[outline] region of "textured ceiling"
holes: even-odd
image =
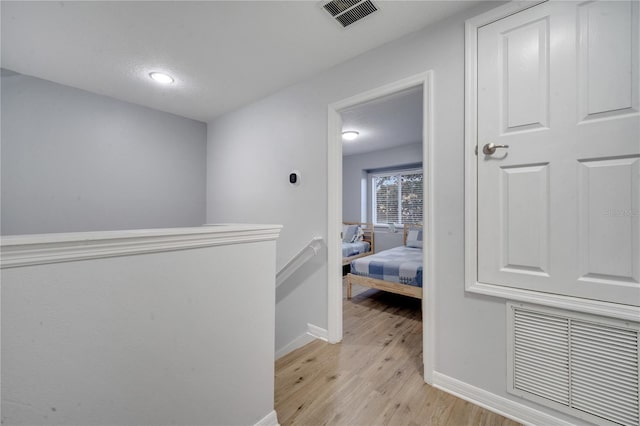
[[[343,131],[354,130],[359,132],[358,138],[352,141],[343,141],[343,156],[359,154],[405,145],[422,142],[423,103],[422,88],[415,88],[385,97],[350,108],[341,112],[343,124]],[[420,163],[421,158],[415,160]]]
[[[286,87],[357,55],[453,14],[479,2],[449,1],[376,1],[379,11],[343,30],[315,1],[203,1],[199,2],[181,1],[89,1],[61,2],[1,1],[1,55],[2,67],[18,72],[199,120],[206,121]],[[148,72],[157,70],[169,72],[177,81],[169,86],[160,86],[148,78]]]

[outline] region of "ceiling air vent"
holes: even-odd
[[[370,0],[333,0],[323,5],[326,11],[344,27],[346,27],[359,20],[378,10]]]

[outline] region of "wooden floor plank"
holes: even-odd
[[[343,311],[344,338],[342,343],[333,345],[320,341],[314,341],[277,360],[275,379],[275,406],[280,424],[286,425],[439,425],[443,426],[486,425],[515,426],[515,422],[427,385],[422,378],[422,329],[420,300],[407,297],[354,286],[352,300],[344,300]]]

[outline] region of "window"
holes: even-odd
[[[372,221],[376,224],[390,223],[405,224],[423,223],[423,171],[418,169],[380,173],[371,174],[372,194]]]

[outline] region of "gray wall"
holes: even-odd
[[[205,221],[206,143],[206,124],[43,80],[3,70],[1,84],[2,141],[1,150],[1,231],[2,235],[187,226],[201,225]]]
[[[363,179],[366,179],[368,170],[376,169],[414,164],[422,162],[422,143],[417,143],[398,147],[361,154],[352,155],[343,157],[343,220],[355,222],[364,221],[370,221],[371,217],[371,212],[367,208],[368,198],[363,206],[361,194],[363,190]]]
[[[327,236],[327,105],[368,90],[429,70],[435,72],[434,123],[434,203],[431,207],[435,223],[434,272],[436,301],[436,371],[500,396],[534,406],[506,393],[506,349],[505,300],[465,293],[464,284],[464,20],[494,7],[497,3],[484,3],[476,8],[359,56],[303,82],[209,123],[208,152],[208,221],[233,220],[255,222],[271,222],[285,224],[279,246],[279,267],[314,235]],[[296,288],[276,305],[276,349],[281,348],[304,332],[307,322],[327,328],[327,279],[326,264],[316,273],[301,279]],[[291,187],[285,178],[291,168],[300,169],[303,179],[300,187]]]

